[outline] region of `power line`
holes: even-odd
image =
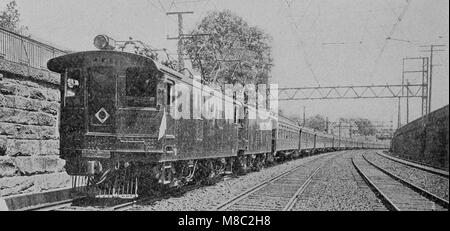
[[[166,13],[166,11],[164,7],[161,3],[160,1],[160,6],[157,6],[154,2],[153,4],[152,0],[148,0],[146,1],[150,4],[165,16],[167,16]],[[176,23],[177,22],[173,19],[169,17],[166,18],[168,18],[172,21]]]
[[[171,4],[169,5],[169,9],[168,10],[170,11],[174,5],[176,8],[175,3],[176,0],[172,0]]]
[[[372,78],[375,72],[379,62],[387,46],[388,42],[391,38],[395,32],[399,24],[402,20],[408,9],[412,0],[406,0],[407,4],[406,5],[403,9],[400,15],[397,17],[395,22],[391,29],[391,30],[384,41],[380,51],[376,59],[375,60],[374,68],[373,69],[369,76]]]
[[[155,8],[164,13],[166,11],[164,9],[159,6],[157,6],[154,2],[153,4],[152,0],[147,0],[147,2],[153,6]]]
[[[183,30],[183,15],[186,14],[192,14],[195,12],[191,11],[185,11],[181,12],[167,12],[166,15],[177,15],[178,17],[178,37],[175,39],[178,39],[178,53],[178,63],[179,71],[182,71],[184,68],[183,49],[184,50],[183,46],[182,37],[184,33]],[[172,38],[167,38],[170,39]]]
[[[289,19],[288,22],[291,26],[295,32],[298,37],[298,41],[295,45],[299,45],[300,50],[301,50],[304,57],[305,63],[310,71],[314,79],[319,86],[320,86],[320,83],[312,66],[307,56],[305,47],[304,43],[301,39],[300,37],[300,33],[298,32],[299,28],[298,24],[293,20],[292,21],[292,23]],[[306,9],[301,19],[301,22],[308,11],[311,5],[312,1],[313,0],[310,0]],[[290,19],[292,19],[293,19],[291,12],[289,10],[291,6],[286,0],[285,2],[288,7],[287,12]]]
[[[164,6],[161,2],[162,1],[158,0],[158,2],[160,5],[163,11],[165,12],[166,10]]]

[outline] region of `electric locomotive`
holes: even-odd
[[[61,105],[59,126],[60,140],[60,157],[66,160],[66,172],[73,177],[73,188],[93,189],[88,191],[98,196],[131,198],[157,191],[164,187],[175,187],[195,182],[206,182],[218,175],[231,172],[244,173],[250,170],[256,170],[280,157],[295,157],[307,152],[338,150],[343,147],[352,148],[352,144],[328,135],[300,126],[286,118],[276,117],[267,109],[270,101],[250,103],[246,94],[242,100],[233,94],[227,96],[223,89],[213,89],[192,76],[185,75],[155,60],[151,53],[141,52],[131,53],[117,50],[116,42],[107,36],[99,34],[94,41],[94,45],[100,50],[73,53],[51,59],[47,65],[50,70],[61,74]],[[252,114],[268,114],[266,119],[248,116]],[[212,116],[194,115],[201,110]],[[180,110],[188,113],[191,117],[179,116]],[[175,88],[184,90],[179,92]]]
[[[104,35],[96,36],[94,43],[100,50],[74,53],[51,59],[48,63],[48,69],[61,74],[60,147],[60,157],[66,160],[66,171],[73,176],[73,186],[94,186],[98,189],[96,193],[107,196],[134,197],[143,192],[152,191],[154,185],[180,186],[194,180],[208,179],[225,172],[231,172],[237,165],[242,172],[252,168],[260,168],[271,151],[272,129],[260,130],[259,119],[248,119],[249,110],[257,110],[200,83],[194,78],[179,73],[147,56],[114,50],[114,40]],[[194,107],[196,100],[210,104],[220,116],[216,116],[210,119],[203,117],[174,119],[179,106],[193,114],[200,109]],[[231,119],[223,117],[225,105],[231,106],[233,115]],[[172,105],[175,99],[185,99],[189,101],[182,105]],[[176,92],[172,89],[181,86],[188,91]]]

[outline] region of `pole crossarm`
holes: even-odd
[[[422,92],[422,88],[426,87],[428,86],[423,84],[395,85],[390,85],[373,85],[351,86],[326,86],[308,87],[286,88],[279,88],[278,96],[280,101],[299,100],[313,100],[336,99],[362,99],[379,98],[379,99],[407,97],[402,92],[402,89],[408,92],[409,96],[408,97],[425,97]]]

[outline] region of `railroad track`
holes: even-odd
[[[162,195],[156,196],[151,196],[139,198],[132,200],[127,200],[126,202],[118,203],[113,204],[115,205],[105,206],[102,205],[93,207],[87,205],[85,206],[75,206],[69,203],[65,206],[55,207],[52,211],[80,211],[88,209],[88,210],[101,211],[126,211],[131,209],[138,205],[149,204],[166,199],[174,196],[181,195],[189,191],[204,187],[204,185],[198,184],[194,184],[192,185],[188,185],[180,188],[169,190]],[[219,181],[219,178],[215,179]]]
[[[169,198],[175,195],[179,195],[204,186],[205,185],[190,185],[170,191],[161,196],[146,197],[139,199],[131,200],[121,203],[112,203],[113,205],[97,205],[93,205],[82,201],[88,197],[78,197],[49,203],[41,204],[31,207],[24,208],[18,210],[33,211],[84,211],[88,210],[101,211],[122,211],[131,209],[137,205],[154,203],[154,202]],[[309,164],[325,158],[329,158],[332,156],[339,155],[339,153],[328,155],[320,156],[308,162],[308,166],[301,165],[293,168],[282,174],[278,175],[278,177],[272,178],[272,182],[294,171],[300,167],[306,167],[310,168]],[[293,183],[303,179],[305,180],[304,189],[308,185],[312,178],[320,168],[316,168],[313,175],[312,175],[306,180],[304,175],[308,176],[308,174],[302,174],[302,179],[287,179],[286,184],[289,180]],[[284,209],[289,209],[296,203],[296,196],[300,195],[303,191],[298,189],[287,205],[291,206]],[[265,183],[259,185],[261,186]],[[293,177],[297,178],[298,176]]]
[[[371,162],[363,155],[359,155],[352,158],[352,162],[355,168],[358,172],[372,189],[382,200],[386,207],[390,210],[396,211],[419,210],[448,210],[448,201],[437,196],[405,180],[378,166]]]
[[[126,210],[131,208],[138,203],[142,201],[143,201],[143,199],[139,199],[137,200],[133,200],[120,203],[110,206],[97,206],[77,205],[72,204],[74,203],[69,203],[65,206],[55,207],[44,211],[85,211],[87,210],[92,211],[90,210],[97,211],[121,211]]]
[[[313,160],[305,165],[299,165],[264,182],[253,187],[239,195],[216,207],[216,210],[223,211],[223,210],[266,211],[270,210],[275,211],[290,211],[296,203],[298,197],[302,194],[312,181],[322,167],[342,153],[339,153],[335,155],[324,157],[325,161],[321,158]]]
[[[83,197],[76,197],[78,198],[73,198],[61,201],[59,201],[52,203],[43,204],[35,206],[22,209],[19,210],[26,211],[53,211],[66,207],[71,206],[74,201],[85,198]]]
[[[383,158],[388,160],[393,161],[407,167],[423,171],[440,176],[448,179],[449,177],[449,172],[441,169],[437,169],[437,168],[420,163],[409,160],[399,158],[390,156],[389,155],[378,152],[376,152],[377,155]]]

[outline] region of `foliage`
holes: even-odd
[[[212,12],[204,18],[190,34],[195,36],[184,40],[184,49],[192,61],[193,68],[200,72],[205,83],[230,84],[240,83],[247,84],[265,83],[272,66],[271,49],[270,44],[272,38],[259,28],[250,26],[240,17],[234,14],[230,10]],[[209,34],[207,35],[198,35],[200,34]]]
[[[311,128],[321,131],[326,131],[327,129],[327,122],[326,118],[325,118],[321,115],[318,114],[314,116],[307,119],[306,118],[306,122],[305,126]]]
[[[354,130],[356,133],[367,136],[374,135],[375,135],[377,130],[376,129],[374,126],[374,125],[370,120],[363,118],[349,118],[351,119],[340,118],[340,121],[346,123],[355,125],[356,130]]]
[[[17,3],[13,0],[6,5],[6,9],[2,11],[0,11],[0,27],[13,31],[18,33],[23,34],[27,32],[28,28],[20,25],[20,14],[18,8]]]

